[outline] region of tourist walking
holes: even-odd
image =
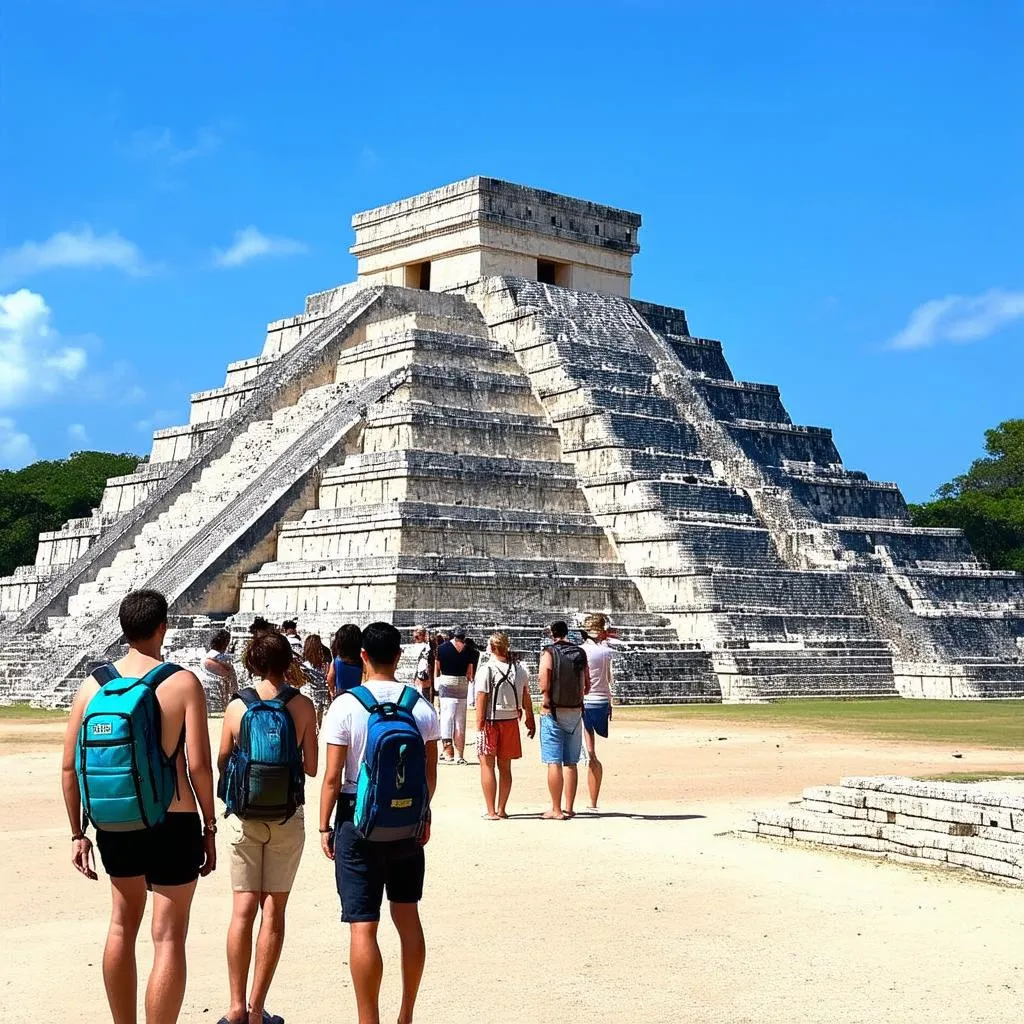
[[[341,693],[361,683],[363,674],[363,667],[361,659],[362,632],[356,624],[345,624],[337,630],[332,641],[332,651],[333,659],[327,673],[326,681],[328,697],[332,700]]]
[[[403,656],[412,662],[412,684],[419,689],[427,700],[432,702],[433,686],[429,663],[431,650],[431,646],[428,640],[428,631],[426,626],[420,625],[414,627],[411,643],[403,648]]]
[[[228,652],[231,639],[231,632],[223,627],[212,633],[208,641],[208,648],[201,662],[199,676],[208,692],[208,699],[211,691],[215,699],[219,693],[221,706],[220,710],[224,710],[238,689],[238,682],[232,656]]]
[[[62,788],[71,830],[72,865],[88,879],[97,879],[93,849],[85,830],[90,822],[96,828],[96,844],[112,889],[112,913],[101,966],[113,1024],[134,1024],[137,1018],[136,943],[151,890],[154,958],[145,993],[147,1024],[174,1024],[178,1019],[186,984],[186,939],[191,905],[198,877],[216,868],[214,789],[206,703],[201,683],[193,673],[161,661],[161,649],[167,629],[167,603],[162,594],[148,589],[128,593],[119,606],[119,623],[129,649],[124,658],[94,670],[80,685],[71,707],[63,749]]]
[[[303,655],[303,642],[297,631],[297,624],[296,620],[285,620],[281,625],[280,632],[285,636],[297,658],[301,659]]]
[[[318,754],[316,712],[312,701],[287,684],[286,675],[295,657],[287,636],[271,632],[255,637],[246,653],[246,666],[257,682],[239,693],[226,710],[218,760],[229,835],[233,906],[227,941],[230,1008],[218,1024],[277,1024],[283,1019],[264,1011],[268,992],[281,954],[285,929],[285,911],[305,842],[304,815],[304,776],[316,777]],[[256,914],[261,914],[252,984],[246,997]],[[254,761],[260,764],[259,775],[247,769]]]
[[[468,676],[467,697],[467,708],[475,708],[475,679],[478,671],[482,653],[480,649],[473,638],[467,635],[466,638],[466,647],[470,654],[472,670],[472,673]]]
[[[362,658],[366,667],[367,683],[341,695],[328,709],[322,730],[327,744],[325,775],[321,792],[320,829],[322,851],[334,862],[343,922],[350,923],[350,967],[360,1024],[380,1024],[378,997],[384,966],[377,938],[382,901],[386,891],[401,947],[402,996],[398,1024],[410,1024],[427,953],[417,905],[422,897],[425,868],[424,847],[429,838],[429,806],[436,784],[438,721],[435,711],[414,688],[395,682],[394,674],[401,655],[400,633],[389,623],[372,623],[364,629]]]
[[[304,688],[316,711],[317,728],[319,729],[327,703],[327,692],[326,677],[331,663],[330,652],[323,644],[319,635],[314,633],[308,635],[304,642],[301,669],[306,684]]]
[[[464,755],[466,732],[467,702],[468,688],[473,676],[473,652],[467,647],[465,630],[460,627],[453,630],[452,639],[439,645],[435,658],[435,684],[440,704],[440,728],[443,751],[439,760],[444,763],[467,764]]]
[[[489,648],[490,657],[476,675],[476,718],[482,787],[485,803],[485,817],[490,820],[507,819],[507,804],[512,784],[511,763],[522,756],[519,721],[524,719],[528,737],[533,739],[536,728],[533,704],[529,689],[529,675],[525,667],[514,658],[507,633],[497,632],[490,637]]]
[[[587,658],[590,686],[583,699],[584,753],[583,761],[587,768],[587,778],[589,802],[585,809],[590,812],[597,812],[603,777],[603,765],[596,754],[596,737],[608,738],[612,713],[613,651],[608,642],[610,635],[607,618],[602,614],[592,614],[586,618],[583,625],[584,637],[582,648]]]
[[[540,732],[542,761],[547,765],[547,777],[551,806],[542,816],[546,819],[561,820],[574,817],[574,806],[578,783],[578,766],[582,745],[582,717],[584,698],[591,686],[586,655],[580,647],[568,640],[568,624],[559,620],[550,624],[549,632],[552,642],[541,652],[537,684],[542,696]]]

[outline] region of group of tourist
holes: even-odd
[[[486,819],[507,819],[512,762],[522,756],[521,723],[530,739],[538,732],[527,669],[515,656],[505,632],[491,635],[485,660],[461,628],[431,639],[421,627],[404,653],[398,629],[387,623],[342,626],[328,651],[315,633],[301,639],[294,620],[275,627],[259,618],[252,625],[242,660],[246,686],[231,662],[227,630],[214,632],[201,668],[226,701],[217,765],[230,847],[233,906],[227,933],[229,1007],[218,1024],[284,1024],[265,1007],[283,945],[286,908],[305,842],[304,781],[318,772],[318,735],[326,741],[326,764],[318,814],[322,852],[333,862],[343,921],[350,925],[350,965],[360,1024],[377,1024],[382,961],[376,935],[385,891],[402,946],[402,996],[399,1024],[410,1024],[426,957],[419,911],[438,762],[464,763],[467,708],[473,706]],[[129,653],[86,678],[75,697],[65,738],[62,784],[72,835],[72,863],[86,878],[98,878],[87,825],[95,827],[96,847],[112,885],[112,913],[102,964],[107,996],[114,1024],[136,1022],[135,946],[150,890],[153,894],[154,961],[145,997],[147,1024],[177,1022],[185,988],[185,941],[196,882],[217,867],[213,771],[204,689],[196,674],[161,660],[168,604],[156,591],[135,591],[125,598],[118,613]],[[597,810],[602,778],[594,737],[607,736],[611,709],[611,632],[604,616],[594,614],[584,621],[582,643],[572,642],[566,621],[553,622],[539,660],[541,760],[546,764],[550,804],[542,818],[563,820],[574,816],[580,758],[588,765],[589,809]],[[402,656],[412,661],[415,688],[395,680]]]

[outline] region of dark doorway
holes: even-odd
[[[570,287],[570,265],[549,260],[539,258],[537,262],[537,282],[564,287]]]
[[[430,290],[431,278],[431,264],[429,260],[422,262],[405,266],[405,283],[406,287],[422,290]]]

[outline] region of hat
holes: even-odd
[[[455,628],[452,633],[453,639],[466,639],[467,635],[466,628],[461,626]]]

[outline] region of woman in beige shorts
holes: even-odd
[[[230,815],[225,828],[230,844],[230,868],[234,900],[227,942],[230,1007],[218,1024],[274,1024],[282,1018],[264,1013],[266,997],[283,945],[286,906],[301,858],[306,835],[302,805],[286,821],[264,821]],[[318,755],[315,705],[306,696],[292,692],[285,679],[294,656],[287,638],[275,631],[254,636],[245,653],[245,666],[253,678],[252,690],[263,701],[282,699],[293,721],[304,774],[312,778],[316,776]],[[225,711],[218,765],[222,775],[238,743],[241,721],[248,708],[241,694]],[[251,989],[246,993],[252,950],[252,936],[256,915],[262,913],[256,945],[255,967]]]

